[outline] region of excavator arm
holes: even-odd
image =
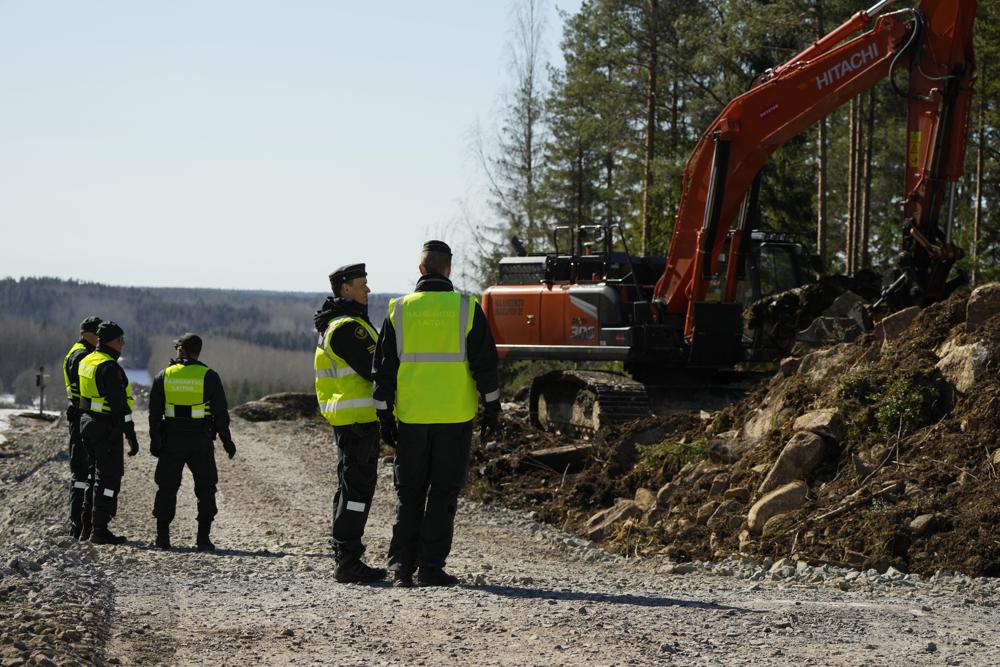
[[[944,199],[954,193],[952,185],[962,173],[974,66],[972,32],[976,9],[976,0],[922,0],[917,7],[880,15],[894,0],[884,0],[861,12],[787,62],[759,77],[747,92],[732,100],[701,137],[685,166],[683,190],[664,272],[655,286],[654,299],[663,302],[668,313],[685,314],[685,336],[690,342],[695,332],[695,303],[704,300],[728,234],[730,256],[739,256],[751,190],[761,168],[778,148],[859,94],[888,77],[893,78],[904,68],[909,74],[908,90],[899,91],[908,98],[908,136],[905,185],[904,225],[907,233],[903,248],[912,254],[917,279],[929,296],[941,291],[951,264],[962,255],[948,238],[948,223],[942,231],[938,218]],[[729,261],[724,300],[734,301],[736,261]]]

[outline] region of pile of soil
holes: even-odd
[[[532,451],[568,444],[556,435],[531,432],[523,413],[508,412],[502,442],[479,448],[474,461],[470,491],[477,498],[535,510],[541,519],[602,541],[620,553],[667,554],[680,559],[718,559],[741,554],[759,558],[792,557],[810,562],[928,574],[942,569],[974,575],[1000,576],[1000,544],[995,531],[1000,522],[1000,426],[1000,312],[977,318],[975,331],[967,323],[968,291],[909,315],[910,323],[893,331],[888,324],[854,343],[842,344],[783,361],[780,372],[738,403],[714,414],[682,414],[651,418],[594,436],[589,456],[562,470],[532,464]],[[770,490],[760,488],[796,431],[795,419],[819,409],[835,415],[836,433],[823,432],[822,456],[794,482],[806,490],[794,504],[752,531],[747,517]],[[613,508],[638,509],[613,514],[622,519],[610,528],[595,529]]]
[[[284,392],[265,396],[259,399],[242,404],[232,410],[236,415],[248,421],[254,422],[292,420],[319,416],[319,411],[317,399],[314,393]]]

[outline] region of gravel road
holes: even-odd
[[[236,419],[233,430],[240,454],[231,462],[219,450],[219,513],[212,536],[219,550],[210,554],[194,552],[195,508],[190,476],[186,473],[173,529],[174,552],[152,550],[155,527],[151,516],[154,460],[145,451],[128,461],[119,516],[111,528],[131,538],[123,547],[95,547],[62,540],[53,526],[45,527],[51,549],[65,552],[63,559],[45,551],[37,567],[0,567],[0,620],[7,628],[0,635],[0,666],[25,664],[11,646],[28,640],[4,619],[49,605],[44,595],[21,595],[19,586],[43,576],[75,576],[65,558],[92,558],[87,580],[107,589],[106,630],[94,633],[94,662],[118,664],[587,665],[994,665],[1000,662],[1000,588],[997,581],[943,573],[929,580],[897,573],[865,573],[786,562],[673,563],[660,559],[621,559],[516,512],[468,503],[461,505],[450,569],[463,583],[452,589],[393,589],[386,583],[372,586],[336,584],[327,540],[336,456],[327,427],[305,422],[249,423]],[[368,529],[369,563],[384,561],[393,512],[390,466],[383,466]],[[67,477],[65,461],[51,461],[6,484],[30,486]],[[3,547],[4,560],[28,538],[16,529]],[[8,488],[0,500],[25,503],[32,495]],[[57,641],[46,657],[61,663]]]

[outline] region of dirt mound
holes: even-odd
[[[783,361],[780,372],[742,401],[713,415],[674,415],[646,420],[618,431],[601,433],[591,445],[592,457],[573,470],[544,469],[523,463],[543,440],[550,447],[567,444],[546,435],[526,434],[521,416],[511,414],[503,443],[480,452],[473,490],[483,499],[495,497],[522,507],[535,507],[541,517],[629,553],[664,553],[683,559],[716,559],[739,554],[778,559],[784,557],[856,567],[931,573],[939,569],[1000,577],[1000,544],[994,535],[1000,518],[1000,377],[1000,311],[995,306],[1000,284],[955,295],[945,302],[897,316],[854,343],[837,345]]]
[[[293,420],[320,416],[316,395],[311,393],[285,392],[265,396],[260,399],[242,404],[233,410],[236,415],[248,421],[255,422],[287,420]]]

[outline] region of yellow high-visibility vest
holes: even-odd
[[[107,402],[106,397],[100,394],[95,379],[98,368],[106,363],[115,361],[113,357],[107,353],[99,350],[95,350],[83,358],[80,363],[79,370],[80,408],[98,414],[109,414],[111,409]],[[130,384],[126,377],[126,396],[129,410],[133,409],[134,404]]]
[[[454,292],[428,292],[414,292],[390,301],[389,318],[394,327],[399,364],[395,402],[395,414],[401,422],[417,424],[460,423],[472,420],[478,409],[478,392],[469,367],[467,352],[467,336],[472,327],[477,299]]]
[[[64,381],[68,399],[75,404],[79,401],[80,396],[79,381],[79,377],[72,379],[69,376],[69,371],[68,366],[70,357],[78,351],[87,349],[87,346],[78,341],[69,349],[64,359],[63,368]]]
[[[320,338],[314,355],[315,390],[321,413],[330,425],[341,426],[357,423],[370,423],[376,421],[376,409],[372,397],[373,383],[357,374],[345,359],[334,352],[331,346],[331,341],[335,331],[341,327],[353,323],[362,326],[375,341],[377,333],[362,317],[342,316],[331,321]]]
[[[202,419],[211,415],[210,407],[204,398],[205,378],[209,368],[202,364],[195,364],[187,365],[176,363],[166,368],[164,372],[164,386],[165,402],[164,417],[169,418],[183,418]]]

